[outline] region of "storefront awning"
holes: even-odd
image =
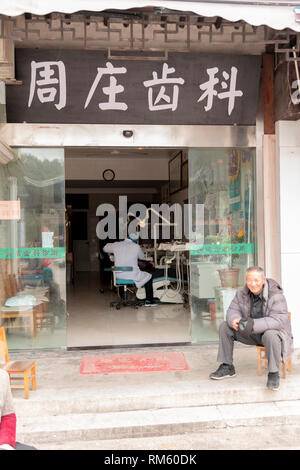
[[[300,31],[300,1],[291,2],[288,0],[264,0],[252,1],[244,0],[214,1],[206,0],[202,1],[170,0],[102,0],[53,0],[49,3],[44,0],[19,0],[13,2],[10,0],[1,0],[0,7],[0,14],[8,16],[17,16],[26,13],[41,15],[57,12],[69,14],[82,10],[86,11],[123,10],[138,8],[151,7],[180,11],[188,11],[206,17],[213,17],[218,16],[230,21],[238,21],[243,20],[248,23],[255,26],[266,25],[274,29],[281,30],[287,28],[296,31]]]

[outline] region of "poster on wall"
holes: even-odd
[[[241,161],[240,150],[236,149],[231,149],[229,153],[229,194],[230,202],[229,209],[231,213],[240,209],[241,205],[240,184],[241,184],[240,177],[240,169]]]
[[[171,53],[163,60],[146,60],[134,61],[127,59],[108,59],[106,51],[28,49],[16,49],[16,77],[23,85],[7,87],[7,121],[11,123],[25,122],[31,123],[160,124],[173,125],[255,125],[259,85],[261,56],[251,55],[202,54],[196,53]]]
[[[10,201],[4,200],[6,201],[0,201],[0,221],[3,220],[20,220],[21,216],[21,213],[20,200],[8,200]]]

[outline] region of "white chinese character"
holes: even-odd
[[[59,110],[66,106],[66,79],[65,66],[62,61],[52,62],[39,62],[31,61],[31,80],[28,107],[31,106],[36,88],[37,88],[37,95],[41,103],[50,102],[54,102],[57,92],[57,84],[59,89],[59,98],[58,103],[54,106]],[[58,74],[58,78],[53,77],[57,68]],[[40,79],[36,78],[40,77]]]
[[[214,66],[214,68],[207,69],[207,72],[209,76],[209,80],[206,82],[200,85],[199,86],[201,90],[206,90],[201,96],[198,100],[198,103],[207,97],[207,103],[205,107],[204,108],[206,112],[210,110],[212,108],[213,102],[213,97],[217,95],[217,91],[214,89],[215,85],[219,82],[219,79],[215,78],[215,74],[218,72],[218,68]]]
[[[225,82],[230,78],[229,90],[219,93],[215,89],[215,85],[219,83],[219,79],[215,77],[219,70],[217,67],[206,69],[209,76],[209,80],[203,84],[199,85],[200,89],[205,91],[198,100],[198,103],[207,97],[207,103],[204,108],[206,112],[212,108],[214,95],[221,99],[228,98],[228,115],[231,115],[235,102],[235,98],[243,96],[243,92],[240,90],[236,90],[237,68],[235,67],[231,67],[231,76],[225,71],[222,72],[223,77],[226,81],[222,81],[221,84],[223,90],[228,89],[228,83]]]
[[[296,89],[292,94],[291,96],[291,100],[294,105],[296,105],[300,103],[300,80],[294,80],[291,87],[292,89]]]
[[[103,87],[102,90],[104,94],[108,95],[109,99],[107,103],[99,103],[99,108],[102,110],[112,109],[113,110],[127,110],[128,108],[127,104],[120,102],[116,102],[116,95],[124,91],[124,87],[121,85],[117,85],[117,81],[115,77],[110,76],[110,83],[108,87]],[[109,62],[106,63],[106,68],[97,68],[97,74],[89,93],[84,106],[84,110],[87,107],[103,75],[107,74],[112,75],[119,74],[123,74],[127,72],[127,69],[124,67],[115,67]]]
[[[228,98],[228,115],[231,115],[231,113],[234,107],[235,102],[235,98],[243,96],[243,92],[240,90],[236,91],[237,68],[235,67],[231,67],[231,77],[227,72],[223,71],[223,78],[227,81],[230,77],[230,83],[229,90],[225,92],[219,93],[218,96],[219,99],[223,99]],[[222,89],[226,89],[228,88],[228,84],[226,82],[222,81],[221,83]]]
[[[144,81],[143,83],[145,87],[149,87],[148,94],[148,100],[149,110],[151,111],[167,109],[171,109],[174,112],[177,108],[178,102],[179,88],[177,84],[184,84],[184,79],[180,78],[167,78],[167,75],[175,72],[175,68],[168,68],[168,64],[164,63],[162,71],[162,78],[158,80],[157,72],[152,72],[153,76],[153,80]],[[172,103],[170,96],[166,94],[166,87],[162,84],[173,84],[173,90]],[[161,86],[154,102],[153,101],[153,91],[152,86],[159,85]],[[166,104],[157,104],[163,100]]]

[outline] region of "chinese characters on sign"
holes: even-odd
[[[231,76],[225,71],[222,72],[223,77],[226,81],[221,82],[222,89],[228,89],[228,83],[225,82],[230,79],[230,86],[229,90],[225,92],[219,93],[215,90],[215,85],[219,83],[219,79],[214,76],[220,71],[217,67],[213,67],[215,68],[208,69],[207,72],[209,76],[209,80],[203,84],[200,85],[200,89],[206,91],[201,96],[197,102],[201,101],[207,97],[207,104],[205,107],[205,111],[209,111],[213,105],[213,97],[216,96],[220,99],[228,98],[228,114],[230,115],[233,110],[235,102],[235,98],[243,96],[243,92],[235,89],[236,85],[238,71],[236,67],[231,67]]]
[[[66,81],[65,66],[62,61],[54,62],[39,62],[31,61],[31,79],[30,92],[28,104],[29,108],[31,106],[35,90],[41,103],[50,102],[54,102],[58,91],[54,85],[57,85],[59,90],[59,97],[58,101],[55,105],[58,110],[64,108],[66,104]],[[56,68],[58,72],[58,78],[54,78],[52,77],[55,73]]]
[[[145,87],[149,87],[148,96],[148,102],[149,110],[152,111],[166,109],[170,109],[173,111],[177,110],[179,90],[178,84],[183,85],[185,81],[181,78],[167,78],[167,75],[175,72],[175,68],[168,68],[168,64],[163,64],[162,77],[161,79],[158,79],[157,72],[153,71],[153,80],[144,81],[143,84]],[[170,96],[165,94],[166,89],[165,84],[174,84],[172,98],[172,102]],[[157,94],[156,98],[153,103],[153,86],[160,85],[159,91]],[[164,100],[165,104],[158,104]]]
[[[66,106],[66,75],[65,66],[62,61],[54,62],[44,62],[38,63],[32,60],[31,67],[31,75],[30,94],[28,103],[28,107],[31,106],[35,89],[37,89],[38,97],[41,103],[48,102],[55,102],[57,89],[50,85],[57,85],[59,90],[59,103],[54,105],[59,110]],[[150,111],[171,109],[173,112],[177,109],[179,94],[179,85],[184,85],[184,78],[168,78],[167,75],[176,72],[174,67],[169,68],[168,64],[164,62],[162,70],[162,78],[159,79],[156,71],[153,71],[153,79],[142,82],[144,86],[149,89],[148,94],[148,107]],[[107,62],[105,68],[98,67],[96,77],[90,89],[84,105],[84,110],[88,106],[104,74],[110,74],[110,82],[108,87],[102,87],[102,93],[108,96],[108,102],[100,102],[98,107],[102,110],[120,110],[125,111],[129,108],[125,102],[116,102],[116,95],[124,92],[124,86],[117,84],[117,80],[114,75],[121,74],[126,74],[127,70],[125,67],[114,67],[112,63]],[[209,76],[209,81],[199,85],[200,89],[205,91],[198,100],[198,103],[207,97],[207,103],[204,107],[206,112],[212,109],[213,103],[213,97],[216,96],[220,99],[228,98],[228,116],[232,113],[235,102],[235,98],[243,96],[243,91],[235,89],[236,85],[238,69],[235,67],[231,67],[231,76],[225,71],[221,72],[225,81],[230,79],[230,87],[228,91],[219,93],[215,90],[215,85],[219,83],[219,79],[214,76],[220,71],[217,67],[205,70]],[[172,100],[166,93],[166,89],[165,85],[173,84]],[[154,101],[153,88],[156,85],[160,87]],[[56,67],[58,71],[58,79],[50,78],[55,72]],[[228,89],[228,84],[222,80],[221,85],[223,89]],[[37,81],[37,69],[43,79]]]
[[[65,251],[66,251],[64,247],[46,248],[35,247],[33,248],[0,248],[0,259],[23,259],[38,258],[42,259],[46,257],[47,258],[60,258],[65,259],[66,254]]]
[[[109,62],[106,63],[106,68],[97,68],[97,75],[90,90],[86,101],[84,107],[85,108],[87,107],[101,79],[104,74],[110,74],[110,82],[109,87],[103,87],[102,92],[109,97],[108,103],[99,103],[99,108],[102,110],[112,109],[115,110],[122,110],[124,111],[128,109],[127,103],[116,102],[116,95],[124,91],[124,87],[121,85],[117,85],[117,79],[112,75],[121,74],[125,74],[128,70],[124,67],[115,67]]]
[[[9,122],[43,122],[98,123],[177,124],[233,124],[250,125],[255,122],[259,77],[260,58],[256,56],[230,56],[170,53],[167,62],[149,61],[134,62],[127,60],[107,61],[104,53],[87,51],[37,51],[28,49],[22,51],[22,55],[17,52],[17,61],[23,86],[17,89],[14,95],[8,90],[7,105]],[[59,60],[52,59],[59,56]]]

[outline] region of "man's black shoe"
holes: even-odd
[[[271,390],[278,390],[279,388],[279,372],[274,372],[276,373],[269,373],[268,375],[267,388]]]
[[[220,380],[226,378],[234,377],[236,375],[234,366],[232,365],[222,363],[219,367],[215,372],[211,373],[209,377],[212,379],[216,380]]]

